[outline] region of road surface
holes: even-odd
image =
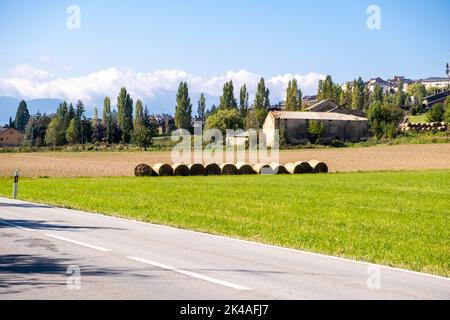
[[[450,299],[450,279],[321,255],[150,224],[19,201],[0,198],[0,299],[226,299]]]

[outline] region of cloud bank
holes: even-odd
[[[261,75],[244,70],[234,71],[229,71],[222,75],[207,78],[193,75],[181,70],[160,70],[148,73],[136,72],[130,69],[110,68],[79,77],[57,78],[46,71],[24,64],[17,66],[10,70],[9,77],[0,78],[0,96],[9,96],[21,99],[54,98],[75,101],[80,99],[88,105],[100,105],[105,96],[111,96],[113,103],[122,85],[126,87],[133,99],[140,99],[152,106],[152,100],[158,100],[158,104],[165,103],[155,98],[164,93],[173,92],[177,90],[180,81],[187,81],[190,87],[190,92],[194,98],[202,92],[213,98],[221,95],[223,84],[230,79],[234,82],[236,98],[239,94],[239,88],[245,83],[249,89],[251,102]],[[293,78],[297,79],[304,94],[311,94],[316,91],[318,81],[326,76],[322,74],[312,72],[304,75],[294,74],[285,74],[266,78],[266,86],[270,89],[272,104],[283,100],[288,81]],[[174,104],[170,101],[168,106],[155,106],[163,111],[172,110]],[[175,101],[175,94],[172,99]]]

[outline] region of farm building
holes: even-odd
[[[267,146],[274,146],[274,130],[278,129],[281,136],[285,138],[287,143],[292,144],[302,144],[310,142],[310,137],[308,131],[309,126],[312,121],[324,124],[324,131],[322,137],[322,141],[330,141],[334,139],[342,141],[357,141],[368,136],[369,132],[368,119],[352,115],[333,112],[299,112],[273,111],[268,114],[263,127],[263,132],[265,133]]]
[[[24,134],[20,131],[12,127],[1,127],[0,130],[0,147],[16,147],[21,145],[23,141],[24,137]]]

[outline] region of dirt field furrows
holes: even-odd
[[[75,153],[62,152],[58,153],[18,153],[0,154],[0,176],[10,176],[17,167],[22,176],[31,177],[43,176],[58,177],[117,176],[133,176],[134,167],[140,163],[172,162],[170,152],[79,152]],[[450,144],[428,144],[426,145],[403,145],[383,147],[349,148],[322,150],[316,150],[280,151],[280,162],[284,163],[305,160],[317,159],[326,162],[332,172],[376,171],[395,170],[450,169]]]

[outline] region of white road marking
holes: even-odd
[[[207,276],[202,275],[197,273],[167,265],[137,257],[133,257],[129,256],[128,259],[143,263],[154,266],[164,269],[179,273],[184,275],[202,280],[228,287],[238,290],[251,290],[250,288],[236,284],[226,281],[221,280]]]
[[[59,236],[51,234],[44,234],[48,237],[49,237],[63,241],[79,245],[93,249],[104,252],[110,252],[113,250],[106,249],[98,246],[92,245],[74,240]]]

